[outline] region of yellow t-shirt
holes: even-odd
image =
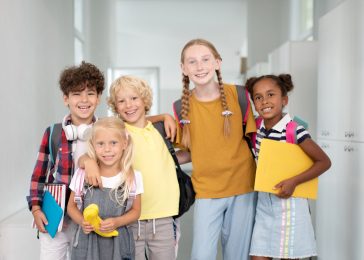
[[[222,198],[247,193],[253,191],[255,175],[255,162],[247,144],[243,137],[242,122],[242,117],[237,94],[236,87],[232,85],[224,85],[227,103],[230,111],[233,113],[230,117],[231,132],[230,136],[225,137],[223,133],[223,123],[222,108],[220,98],[212,101],[204,102],[198,101],[192,93],[190,99],[190,108],[188,117],[190,121],[191,148],[190,149],[192,161],[192,180],[197,198]],[[246,133],[251,133],[256,131],[256,126],[252,110],[250,107],[246,129]],[[181,128],[178,127],[177,139],[177,143],[180,143],[182,136]]]
[[[132,138],[134,146],[134,152],[133,165],[134,169],[141,172],[143,178],[144,192],[141,196],[141,213],[140,220],[151,219],[173,216],[178,214],[179,196],[179,189],[174,162],[162,137],[150,122],[148,122],[146,127],[140,128],[126,124],[126,127]]]

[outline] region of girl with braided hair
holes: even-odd
[[[181,55],[181,62],[183,89],[181,101],[181,113],[176,142],[182,145],[185,149],[185,153],[189,151],[193,167],[192,176],[193,185],[196,192],[196,200],[194,208],[194,223],[192,253],[191,259],[206,260],[216,259],[217,245],[220,233],[224,260],[249,260],[249,250],[255,211],[255,195],[253,191],[255,170],[255,163],[248,145],[243,136],[256,131],[255,122],[250,105],[244,134],[243,131],[243,117],[238,100],[237,88],[233,85],[223,83],[220,70],[222,59],[214,46],[208,41],[201,39],[195,39],[188,42],[183,49]],[[195,86],[190,90],[190,81]]]

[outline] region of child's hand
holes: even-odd
[[[84,163],[85,175],[85,182],[93,186],[102,188],[102,183],[100,175],[99,167],[96,161],[88,157],[83,159]]]
[[[118,227],[115,218],[108,218],[104,220],[101,220],[100,227],[100,231],[103,232],[108,233],[113,231],[117,229]]]
[[[165,114],[164,117],[164,126],[166,134],[166,137],[172,141],[170,142],[173,142],[176,134],[176,123],[174,119],[171,115],[167,114]]]
[[[293,193],[297,185],[294,179],[287,179],[277,184],[274,188],[275,189],[280,189],[279,193],[276,195],[281,198],[286,199],[292,196]]]
[[[33,215],[34,221],[38,230],[43,233],[47,233],[46,228],[45,230],[45,225],[48,225],[48,222],[46,217],[42,211],[40,207],[38,208],[32,209],[32,213]]]
[[[92,225],[88,222],[84,220],[83,219],[81,226],[83,230],[83,231],[85,234],[89,234],[90,232],[94,231],[94,229]]]

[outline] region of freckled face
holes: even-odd
[[[211,82],[216,74],[216,70],[219,70],[221,65],[221,60],[215,58],[213,54],[209,48],[203,45],[193,45],[185,50],[183,63],[181,64],[181,68],[184,75],[189,77],[190,80],[197,86],[201,85],[205,85]]]

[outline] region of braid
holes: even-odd
[[[226,100],[226,96],[224,90],[221,74],[220,70],[216,70],[216,73],[218,81],[220,94],[221,104],[223,109],[223,113],[229,111],[228,105]],[[223,128],[224,132],[224,136],[229,136],[230,134],[231,129],[230,128],[230,124],[229,117],[231,116],[231,112],[229,113],[223,114],[224,118],[224,126]]]
[[[181,99],[182,108],[181,111],[182,120],[185,120],[186,123],[183,123],[183,128],[182,143],[185,147],[189,148],[190,146],[190,137],[189,122],[188,116],[189,110],[189,100],[190,94],[189,85],[190,81],[188,76],[182,75],[183,89],[183,93]]]

